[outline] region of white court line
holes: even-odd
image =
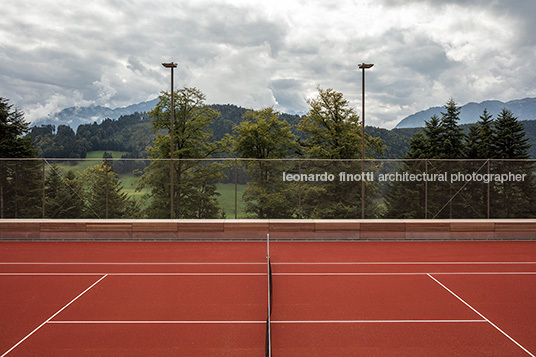
[[[312,320],[280,321],[276,321],[272,320],[272,323],[285,324],[318,324],[357,323],[415,323],[477,323],[488,322],[485,320]]]
[[[0,262],[0,265],[263,265],[266,263],[254,262],[217,262],[219,263],[211,262]]]
[[[536,262],[524,262],[502,261],[489,261],[485,262],[481,261],[470,261],[464,262],[460,261],[452,262],[443,262],[431,261],[429,262],[276,262],[271,264],[280,265],[504,265],[511,265],[532,264],[536,264]]]
[[[137,272],[131,273],[105,273],[101,272],[89,273],[75,273],[53,272],[41,272],[21,273],[13,272],[11,273],[0,273],[0,276],[64,276],[62,275],[75,276],[79,275],[82,276],[91,276],[95,275],[99,276],[103,275],[114,276],[266,276],[266,273],[164,273],[160,272],[150,273]]]
[[[533,357],[535,357],[534,355],[505,332],[487,318],[473,307],[439,281],[430,274],[427,274],[429,277],[441,286],[460,301],[472,310],[492,326],[500,332],[519,347],[529,355]]]
[[[119,320],[109,321],[105,320],[101,321],[96,320],[86,321],[88,320],[77,321],[57,320],[55,321],[49,321],[48,324],[266,324],[266,320],[258,321],[236,320],[237,321],[217,320],[152,320],[135,320],[131,321],[127,320]]]
[[[104,275],[115,276],[266,276],[266,273],[178,273],[174,273],[156,272],[152,273],[134,272],[120,272],[116,273],[94,272],[2,272],[0,276],[100,276]],[[274,276],[425,276],[429,274],[438,275],[536,275],[536,272],[429,272],[408,272],[404,273],[394,272],[346,272],[339,273],[327,272],[305,273],[295,272],[297,273],[273,273]]]
[[[1,356],[0,357],[4,357],[38,330],[43,326],[46,324],[65,309],[74,302],[80,297],[96,285],[105,278],[108,275],[104,275],[98,280],[73,299],[59,310],[51,316],[41,324],[22,339],[13,346]]]
[[[370,276],[382,276],[384,275],[389,276],[404,275],[402,276],[419,275],[426,275],[430,273],[425,272],[406,272],[402,273],[396,272],[322,272],[304,273],[296,272],[294,273],[273,273],[273,275],[288,276]],[[536,272],[441,272],[437,273],[431,273],[430,274],[453,275],[536,275]]]
[[[532,265],[536,264],[536,262],[532,261],[463,261],[439,262],[435,261],[425,262],[420,261],[418,262],[272,262],[272,265],[523,265],[525,264]],[[264,265],[267,263],[259,262],[0,262],[0,265]]]
[[[429,274],[440,275],[536,275],[536,272],[439,272],[435,273],[431,273]]]
[[[266,320],[258,321],[248,321],[240,320],[236,321],[220,320],[138,320],[131,321],[127,320],[114,320],[110,321],[106,320],[101,321],[95,320],[83,320],[77,321],[57,320],[55,321],[49,321],[48,324],[266,324]],[[276,320],[271,320],[272,323],[279,324],[336,324],[359,323],[443,323],[486,323],[486,320],[293,320],[282,321]]]

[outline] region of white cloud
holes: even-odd
[[[318,0],[180,0],[169,2],[138,0],[70,1],[68,5],[50,0],[22,0],[3,4],[3,21],[0,25],[0,95],[8,98],[24,110],[30,121],[64,106],[95,104],[99,105],[122,106],[153,98],[169,85],[169,72],[162,68],[161,62],[173,60],[178,63],[175,81],[178,86],[196,86],[206,94],[208,102],[236,104],[251,108],[274,106],[278,110],[300,112],[306,110],[305,99],[315,95],[317,85],[342,91],[356,109],[360,109],[361,77],[356,64],[366,61],[376,63],[367,73],[367,123],[390,128],[405,116],[432,106],[441,105],[452,96],[461,104],[489,99],[508,100],[536,95],[533,84],[536,76],[532,58],[536,58],[535,23],[532,19],[536,6],[533,1],[391,0],[344,0],[333,2]]]

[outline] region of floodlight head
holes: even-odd
[[[177,66],[177,64],[173,62],[168,62],[170,63],[162,63],[163,66],[167,68],[176,68]]]
[[[374,64],[370,64],[362,63],[363,64],[359,64],[358,67],[361,69],[368,69],[372,67],[373,67]]]

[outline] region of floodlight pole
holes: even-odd
[[[166,68],[171,68],[171,89],[170,124],[170,218],[174,220],[174,160],[174,98],[174,76],[173,74],[174,70],[177,66],[177,64],[173,62],[163,63],[161,64]]]
[[[358,65],[359,68],[362,69],[362,126],[361,130],[362,136],[362,149],[361,153],[362,157],[362,177],[361,184],[362,182],[361,203],[361,218],[364,219],[365,217],[365,182],[364,178],[365,166],[365,70],[370,68],[375,64],[369,64],[363,63]]]

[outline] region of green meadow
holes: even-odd
[[[64,172],[71,171],[81,173],[89,167],[97,165],[102,163],[102,157],[105,151],[93,151],[87,153],[87,160],[74,160],[57,162],[58,167]],[[225,217],[231,219],[235,217],[235,185],[232,183],[219,183],[217,186],[217,191],[220,195],[218,197],[218,201],[225,214]],[[150,193],[150,189],[144,189],[136,192],[137,182],[139,178],[132,173],[118,175],[124,192],[137,201],[141,202],[144,195]],[[238,200],[237,205],[238,210],[237,217],[242,218],[246,217],[245,208],[245,204],[241,199],[246,187],[244,183],[237,185],[237,196]],[[107,151],[115,159],[120,159],[126,152],[114,151]],[[55,161],[48,161],[49,165]]]

